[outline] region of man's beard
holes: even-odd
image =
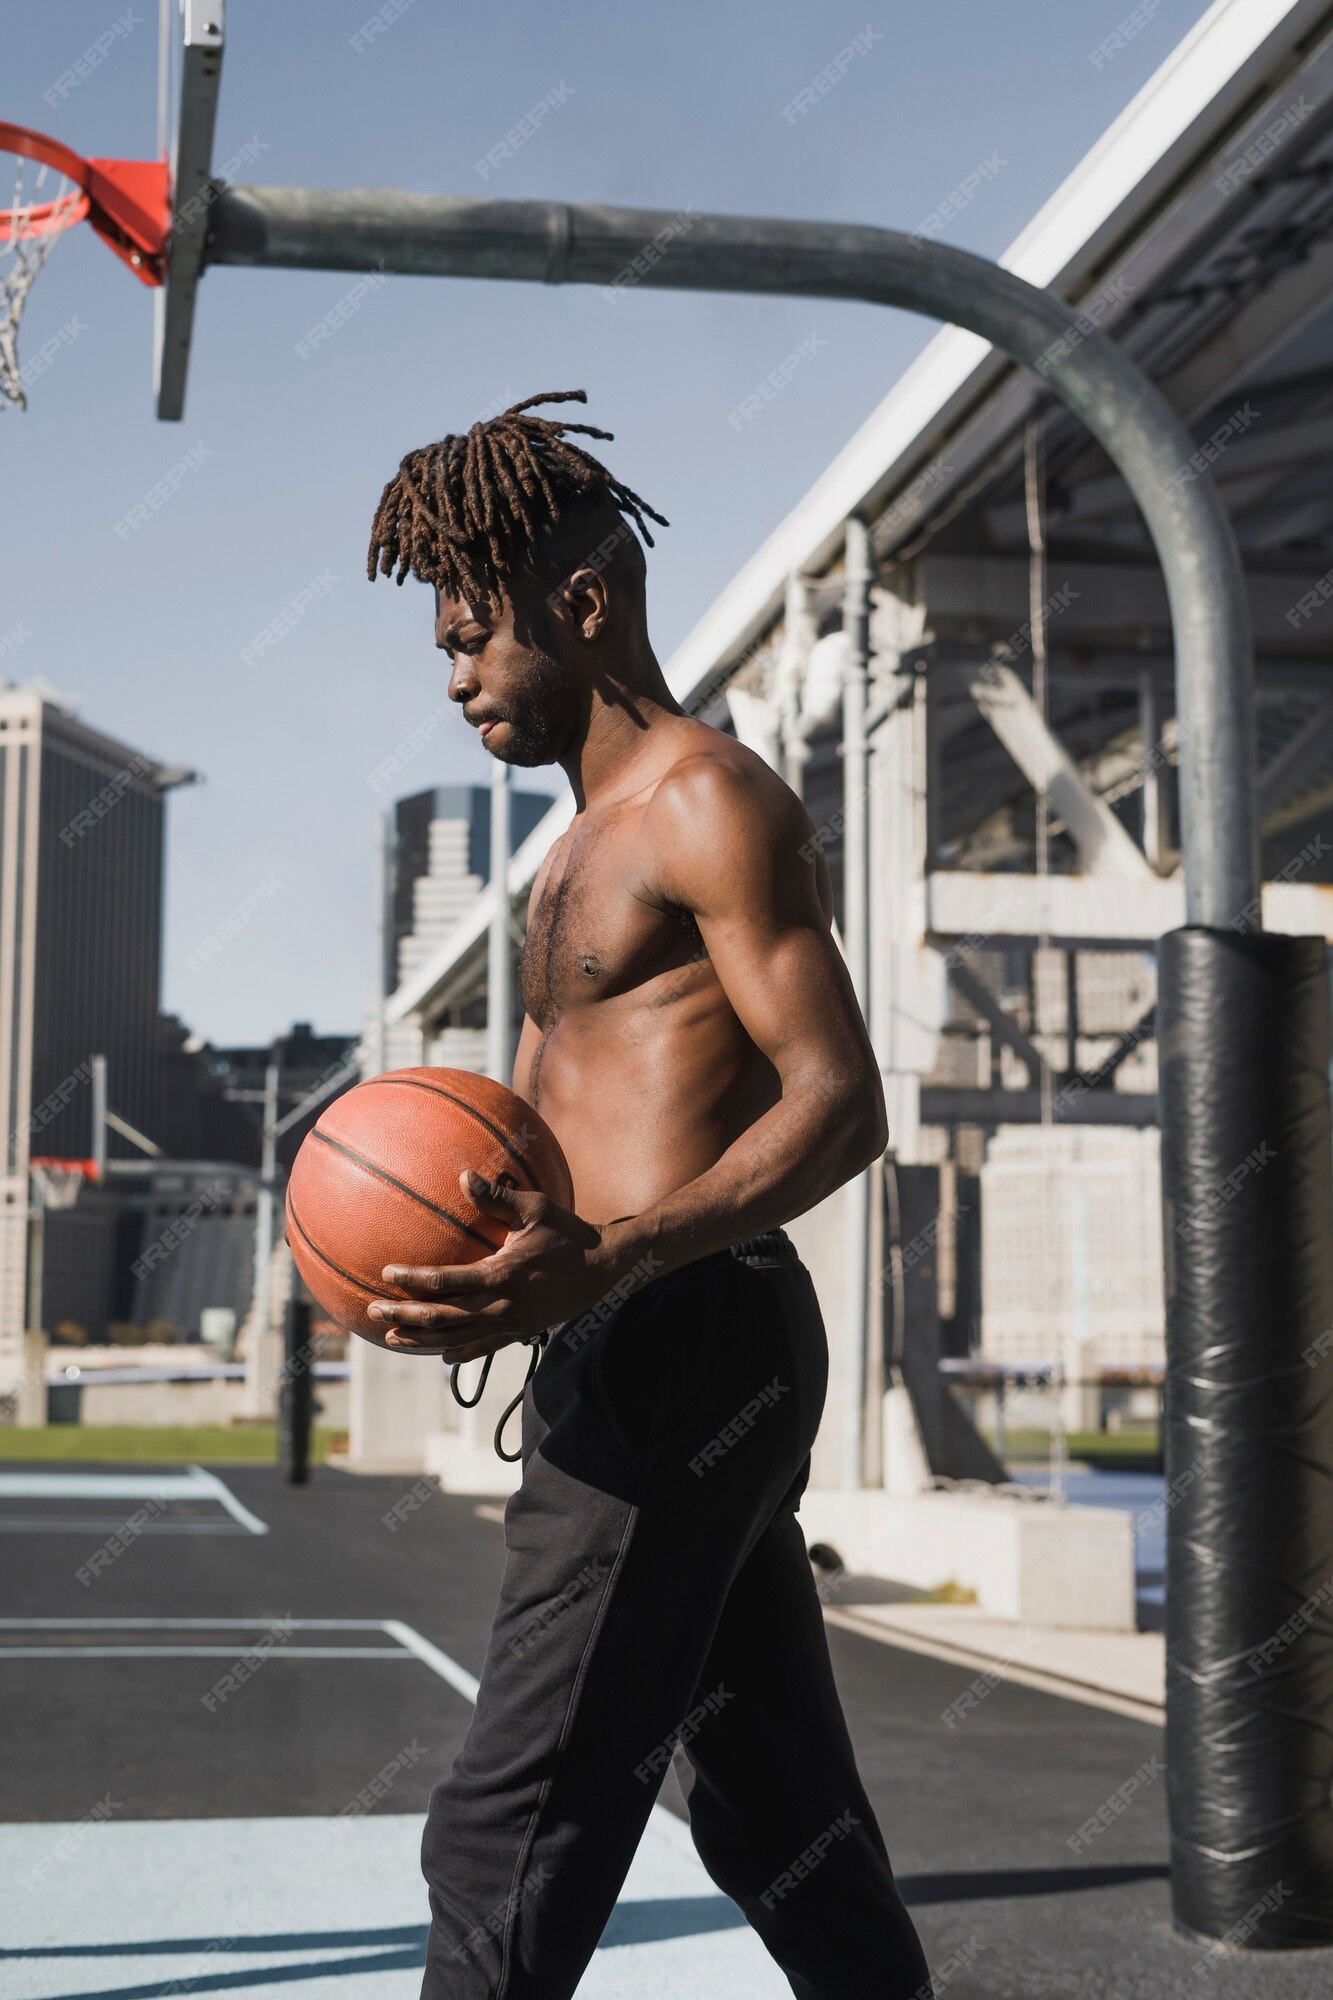
[[[526,768],[554,764],[571,733],[576,715],[568,675],[558,662],[546,653],[533,654],[521,697],[506,706],[502,719],[507,725],[507,741],[491,753],[506,763]]]

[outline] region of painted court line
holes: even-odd
[[[466,1699],[475,1705],[479,1688],[479,1681],[459,1664],[428,1641],[413,1628],[398,1620],[383,1621],[382,1629],[396,1640],[408,1652],[414,1655]]]
[[[117,1532],[126,1528],[125,1516],[104,1517],[52,1518],[20,1515],[0,1515],[0,1532],[31,1533],[71,1533],[85,1535],[92,1533]],[[135,1536],[170,1534],[237,1535],[250,1532],[240,1524],[229,1520],[154,1521],[135,1526]]]
[[[59,1658],[69,1660],[130,1658],[238,1658],[238,1645],[161,1646],[124,1644],[111,1646],[45,1646],[0,1648],[0,1659]],[[264,1654],[265,1659],[375,1659],[392,1661],[409,1660],[412,1655],[396,1647],[308,1647],[281,1645]]]
[[[240,1503],[221,1479],[201,1466],[191,1465],[189,1469],[197,1488],[217,1499],[233,1517],[252,1533],[262,1535],[268,1532],[267,1525]]]
[[[184,1473],[118,1471],[114,1473],[93,1472],[0,1471],[0,1498],[49,1499],[72,1499],[209,1500],[221,1505],[246,1531],[260,1536],[268,1532],[267,1525],[241,1503],[222,1480],[202,1466],[190,1465]]]
[[[278,1624],[301,1630],[381,1631],[386,1629],[385,1621],[377,1619],[291,1619],[282,1613],[267,1618],[245,1617],[160,1617],[116,1616],[92,1618],[68,1617],[0,1617],[0,1630],[63,1629],[67,1630],[105,1628],[123,1629],[214,1630],[268,1630]]]

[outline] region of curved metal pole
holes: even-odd
[[[1055,297],[979,256],[895,232],[860,226],[532,202],[486,202],[380,190],[328,191],[219,186],[212,209],[207,263],[598,284],[615,297],[632,286],[858,299],[914,311],[970,329],[1039,373],[1099,439],[1141,507],[1165,574],[1174,634],[1187,924],[1226,928],[1259,897],[1259,860],[1254,798],[1253,664],[1242,570],[1230,527],[1211,481],[1190,475],[1193,439],[1135,361]]]

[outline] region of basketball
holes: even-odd
[[[573,1204],[569,1172],[559,1144],[533,1108],[500,1083],[479,1074],[444,1068],[421,1067],[386,1073],[361,1083],[331,1104],[304,1140],[292,1166],[286,1197],[287,1238],[297,1269],[317,1302],[347,1329],[383,1347],[388,1326],[368,1319],[367,1308],[374,1298],[406,1297],[381,1278],[385,1265],[453,1265],[476,1261],[501,1246],[507,1233],[501,1220],[474,1206],[458,1176],[469,1168],[493,1184],[503,1178],[519,1189],[542,1191],[564,1207]]]

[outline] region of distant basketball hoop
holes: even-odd
[[[67,1210],[74,1205],[83,1186],[98,1179],[97,1163],[90,1159],[72,1159],[49,1156],[30,1157],[29,1169],[38,1190],[43,1211],[56,1212]]]
[[[24,374],[18,358],[18,331],[31,288],[54,247],[68,229],[85,220],[146,285],[161,287],[170,217],[167,162],[87,159],[57,141],[16,125],[0,122],[0,183],[13,189],[11,205],[0,210],[0,401],[26,409]]]

